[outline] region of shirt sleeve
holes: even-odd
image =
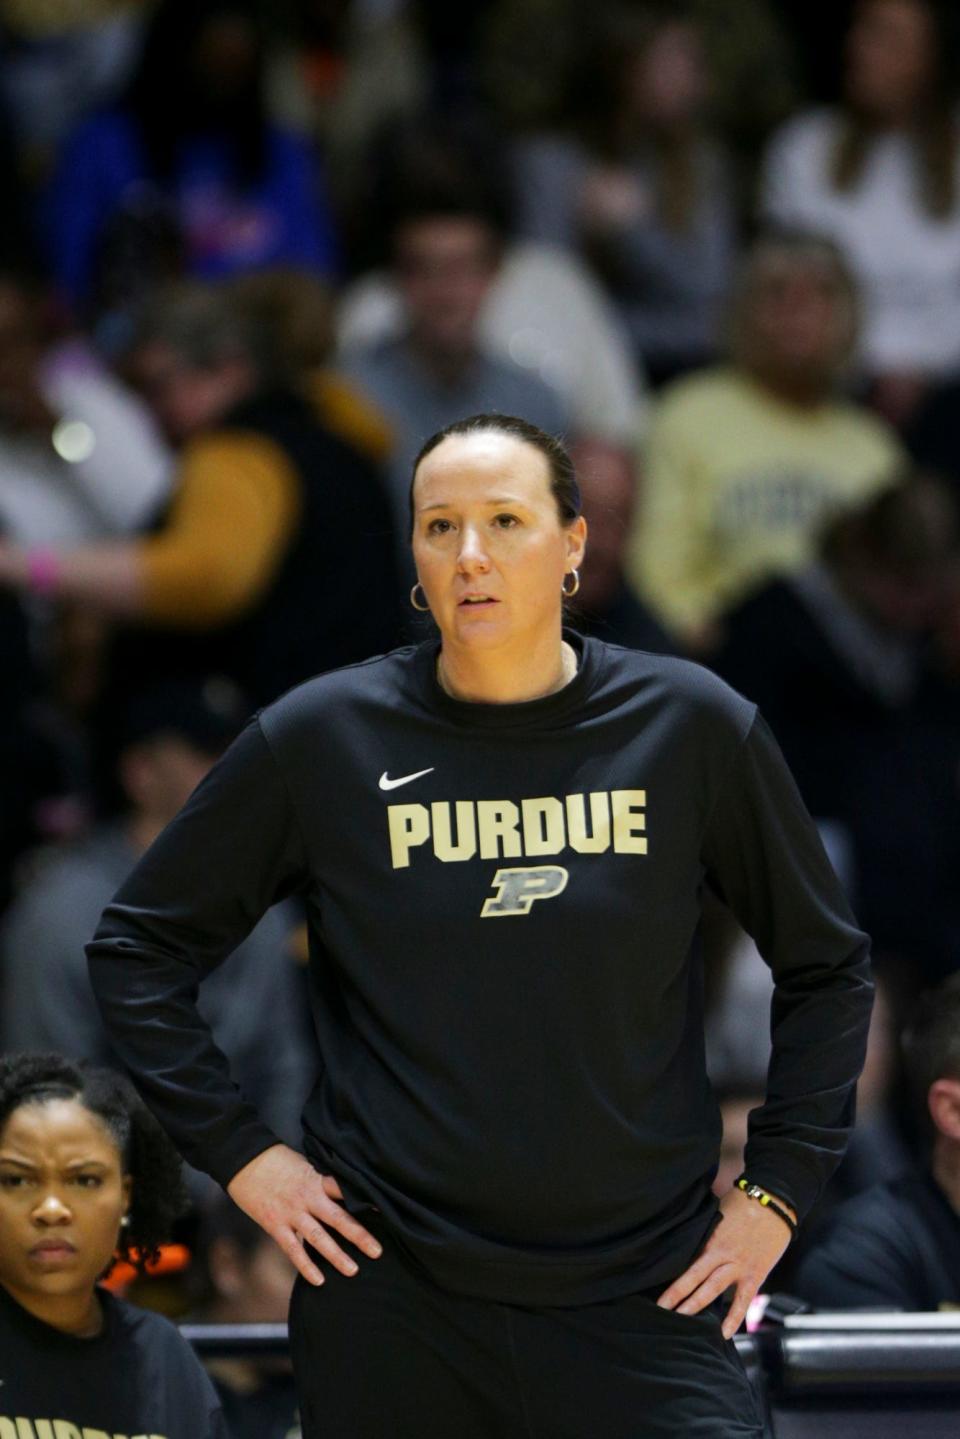
[[[114,1047],[156,1115],[188,1161],[224,1185],[253,1157],[279,1141],[232,1081],[227,1062],[195,1004],[199,983],[239,945],[268,907],[288,895],[306,890],[309,880],[301,832],[287,788],[256,718],[206,777],[181,812],[146,853],[103,914],[93,941],[87,947],[91,981]]]
[[[169,518],[162,531],[140,542],[145,619],[156,623],[205,628],[228,621],[255,603],[273,576],[288,545],[300,513],[299,483],[290,463],[277,445],[264,437],[239,432],[213,435],[195,441],[186,452]]]
[[[701,426],[688,416],[684,402],[671,396],[656,406],[641,461],[642,485],[627,561],[631,580],[670,630],[681,635],[711,619],[717,606],[705,551],[704,496],[710,487],[701,447]]]
[[[707,879],[755,941],[775,980],[771,1019],[772,1049],[764,1104],[751,1115],[744,1168],[751,1180],[788,1201],[801,1217],[807,1213],[842,1157],[854,1119],[855,1085],[863,1064],[872,998],[868,939],[857,927],[841,887],[770,730],[758,714],[726,777],[707,825],[701,854]]]

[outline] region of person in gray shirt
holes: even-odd
[[[409,531],[408,490],[413,460],[426,438],[465,414],[497,412],[521,416],[548,433],[571,437],[571,411],[557,390],[528,369],[488,352],[481,338],[481,310],[496,277],[501,258],[503,237],[493,208],[468,185],[450,185],[442,190],[412,191],[398,207],[390,235],[394,279],[403,303],[406,325],[401,335],[347,353],[340,364],[382,411],[395,434],[388,481],[403,535]]]
[[[42,858],[35,873],[9,907],[0,930],[0,1051],[53,1050],[100,1064],[116,1063],[89,983],[83,945],[105,905],[142,854],[180,808],[243,722],[239,693],[223,679],[167,684],[133,696],[121,719],[116,774],[125,811],[70,846]],[[299,1131],[299,1113],[315,1072],[313,1043],[304,1024],[304,985],[292,954],[297,912],[281,905],[267,912],[236,952],[236,964],[206,986],[200,1005],[223,1048],[235,1057],[240,1087],[270,1114],[277,1131],[294,1140]],[[284,1045],[276,1045],[277,1026],[282,1026]]]

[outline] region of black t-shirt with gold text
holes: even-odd
[[[535,1305],[592,1303],[651,1287],[682,1272],[715,1222],[720,1117],[705,1069],[699,929],[703,886],[715,889],[754,938],[775,979],[768,1100],[753,1116],[746,1158],[750,1178],[806,1213],[840,1158],[853,1117],[853,1087],[862,1062],[870,1005],[869,952],[774,740],[753,706],[700,665],[569,635],[580,656],[577,675],[558,692],[521,704],[457,702],[437,685],[435,640],[325,675],[293,690],[253,720],[122,886],[88,949],[92,978],[116,1048],[184,1154],[223,1183],[276,1140],[234,1085],[192,1002],[197,982],[231,952],[269,904],[296,892],[308,910],[311,1001],[323,1067],[304,1112],[306,1154],[339,1179],[350,1206],[374,1205],[399,1243],[445,1288],[494,1301]]]
[[[225,1439],[226,1433],[216,1394],[192,1350],[170,1321],[121,1301],[101,1290],[105,1323],[99,1335],[84,1339],[65,1334],[30,1315],[0,1286],[0,1439],[131,1439]]]

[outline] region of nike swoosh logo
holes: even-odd
[[[413,781],[434,771],[434,766],[429,768],[390,780],[386,771],[381,775],[378,783],[381,790],[389,791]]]

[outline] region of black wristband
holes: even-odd
[[[792,1217],[776,1199],[767,1191],[760,1186],[752,1183],[744,1173],[735,1182],[735,1186],[749,1198],[757,1200],[763,1207],[768,1208],[780,1218],[788,1227],[791,1239],[796,1235],[798,1226]]]

